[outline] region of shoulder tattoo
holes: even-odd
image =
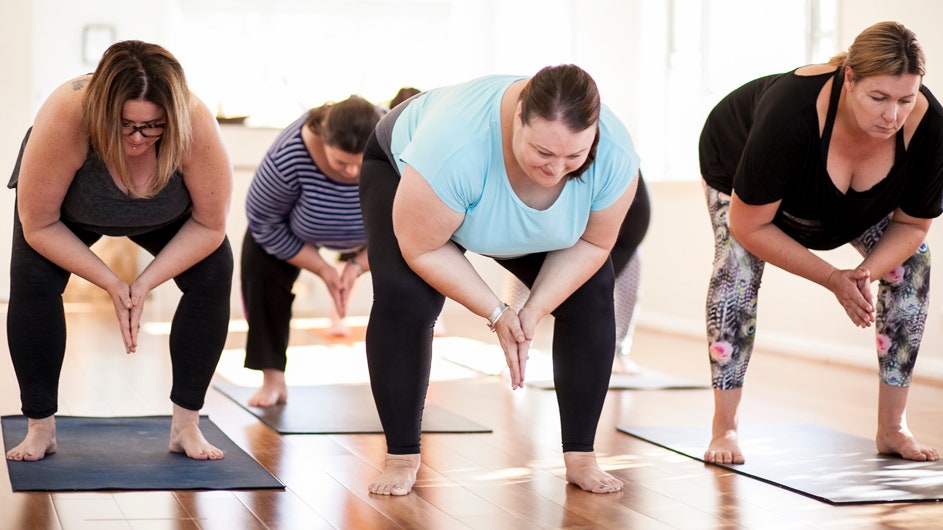
[[[79,91],[88,83],[89,79],[86,75],[82,77],[77,79],[72,82],[72,87],[73,91]]]

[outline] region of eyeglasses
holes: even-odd
[[[122,128],[123,134],[130,137],[136,133],[140,133],[145,138],[160,138],[164,131],[165,125],[161,124],[160,125],[146,124],[141,126],[129,125],[123,125]]]

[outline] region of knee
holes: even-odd
[[[197,291],[211,293],[225,293],[227,299],[231,290],[234,265],[233,254],[227,238],[217,250],[177,277],[176,281],[183,292],[192,292]]]
[[[913,270],[915,275],[918,274],[922,277],[929,278],[931,265],[931,255],[929,247],[926,243],[922,243],[916,252],[905,262],[905,266]]]
[[[438,316],[444,304],[444,296],[427,284],[423,283],[398,281],[392,282],[379,282],[374,279],[374,298],[371,313],[371,322],[374,318],[382,319],[386,322],[394,322],[406,327],[429,324],[433,323]]]
[[[584,318],[594,321],[602,316],[614,313],[614,277],[611,267],[605,267],[589,279],[557,308],[553,313],[556,318],[565,318],[569,319]]]

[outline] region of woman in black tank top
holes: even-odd
[[[227,336],[233,259],[225,229],[232,184],[231,164],[213,113],[188,90],[180,63],[162,47],[138,41],[123,41],[110,46],[92,75],[79,77],[60,86],[43,105],[22,147],[11,184],[17,191],[11,267],[11,287],[7,325],[10,350],[21,394],[22,413],[30,419],[26,439],[5,454],[9,460],[37,461],[58,450],[54,418],[58,407],[58,384],[66,343],[66,324],[61,296],[72,273],[104,289],[111,298],[127,354],[137,351],[141,314],[149,292],[171,279],[182,291],[169,336],[174,380],[170,395],[173,407],[169,449],[199,460],[223,458],[223,452],[206,441],[199,428],[199,413]],[[129,284],[88,248],[104,235],[127,237],[155,257]]]

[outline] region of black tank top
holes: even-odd
[[[191,199],[180,172],[174,173],[167,186],[151,198],[136,198],[128,196],[116,186],[105,164],[97,154],[90,148],[85,162],[75,175],[61,207],[61,216],[64,221],[85,229],[107,236],[126,236],[146,233],[189,216],[192,208]],[[30,132],[26,132],[8,188],[16,188],[22,157]]]

